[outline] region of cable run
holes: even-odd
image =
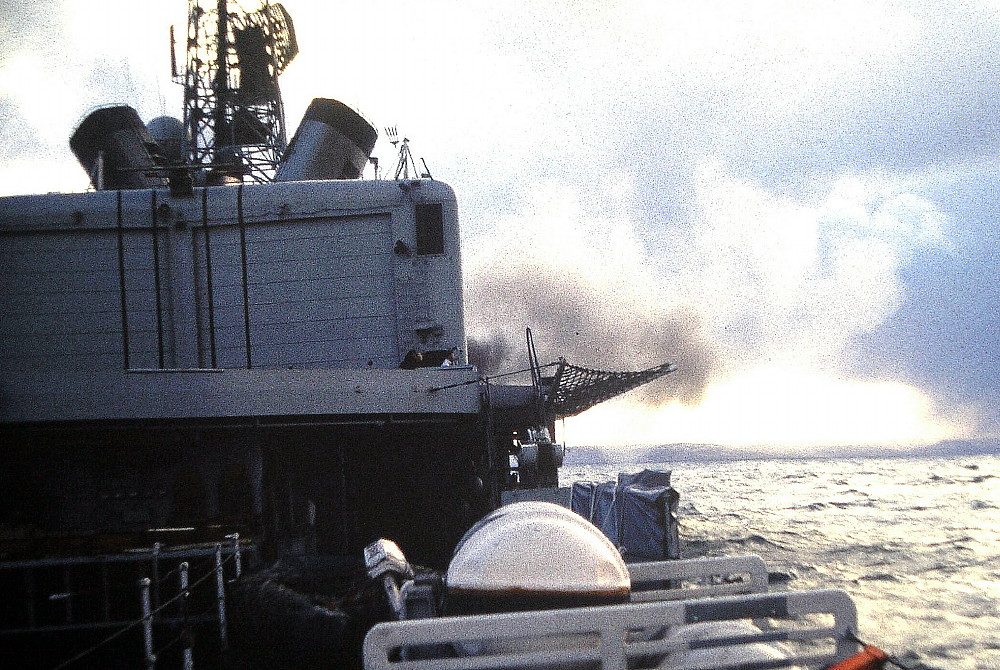
[[[539,369],[557,366],[560,362],[556,361],[533,368],[531,367],[515,371],[489,376],[481,376],[476,379],[438,387],[432,387],[427,390],[432,392],[483,382],[488,382],[491,380],[530,372],[534,369]]]
[[[94,645],[56,666],[53,670],[62,670],[72,664],[97,650],[143,623],[144,617],[131,622]],[[208,579],[217,576],[214,568],[197,580],[190,584],[186,590],[181,591],[176,595],[164,602],[150,613],[150,618],[154,617],[170,605],[182,598]],[[235,554],[231,554],[219,564],[223,566],[231,560],[235,560]]]

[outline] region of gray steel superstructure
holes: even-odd
[[[380,536],[395,537],[419,563],[443,566],[457,538],[484,512],[494,507],[508,473],[508,442],[501,447],[486,417],[478,372],[466,363],[457,211],[453,191],[440,181],[321,181],[198,187],[178,196],[165,188],[0,198],[0,437],[5,465],[0,471],[0,584],[12,605],[0,619],[7,644],[35,631],[43,635],[105,628],[138,616],[133,605],[119,605],[135,577],[134,566],[109,557],[162,548],[208,546],[238,532],[247,551],[268,563],[283,556],[337,556],[360,561],[362,547]],[[407,351],[452,352],[454,365],[401,369]],[[35,667],[52,665],[47,655]]]
[[[119,602],[135,574],[134,552],[148,552],[154,585],[179,562],[235,534],[251,556],[266,563],[297,557],[332,557],[348,567],[359,562],[363,548],[378,537],[392,537],[417,564],[442,568],[465,530],[498,504],[503,489],[555,485],[563,451],[550,439],[555,420],[670,371],[667,365],[642,373],[606,373],[561,363],[552,377],[543,377],[531,349],[532,384],[497,386],[467,362],[457,204],[451,187],[428,178],[397,180],[325,180],[198,186],[174,173],[163,187],[0,198],[0,438],[5,466],[0,472],[0,586],[14,604],[0,620],[0,635],[59,634],[125,625],[140,614]]]
[[[259,165],[260,136],[243,136],[262,122],[283,139],[276,65],[261,69],[261,58],[291,58],[294,37],[287,12],[267,4],[234,24],[221,19],[217,44],[188,40],[187,98],[216,111],[155,119],[146,127],[132,108],[118,105],[94,110],[79,126],[69,142],[95,189],[84,193],[0,197],[0,589],[9,604],[0,615],[0,666],[52,668],[109,630],[131,631],[140,620],[147,626],[146,655],[150,655],[153,622],[217,662],[226,644],[223,563],[252,567],[290,561],[321,561],[324,577],[351,576],[372,540],[392,537],[414,563],[443,569],[463,532],[500,503],[502,490],[555,485],[563,451],[552,439],[555,421],[673,370],[668,364],[639,373],[612,373],[553,362],[554,374],[544,376],[528,336],[529,385],[498,385],[469,364],[464,321],[458,206],[452,188],[425,173],[409,179],[407,139],[402,141],[397,179],[360,179],[375,141],[376,129],[353,109],[333,100],[315,99],[273,174]],[[201,619],[159,609],[174,602],[160,591],[189,566],[198,585],[216,573],[219,604]],[[268,79],[267,115],[245,96],[250,71]],[[230,48],[242,30],[269,35],[254,58]],[[90,657],[90,668],[119,662],[111,646],[107,656]],[[191,25],[205,23],[204,8],[189,0]],[[215,625],[218,637],[190,631]],[[145,579],[141,611],[135,585]],[[220,0],[216,15],[232,18]]]
[[[479,387],[476,372],[466,363],[457,214],[453,191],[439,181],[351,181],[205,187],[177,197],[165,189],[15,197],[0,200],[0,287],[4,317],[0,323],[0,423],[9,462],[22,466],[5,470],[5,491],[28,489],[12,497],[22,518],[41,514],[53,532],[130,532],[192,525],[224,516],[270,532],[281,548],[306,541],[319,525],[328,530],[312,540],[351,552],[380,531],[360,520],[404,491],[408,498],[426,481],[429,490],[441,490],[444,461],[469,459],[466,486],[450,487],[446,508],[458,503],[463,487],[469,494],[461,514],[434,515],[434,534],[407,522],[408,535],[438,535],[442,518],[456,521],[454,536],[482,510],[488,475],[478,469],[486,458]],[[408,350],[455,350],[457,365],[409,370],[398,367]],[[26,484],[45,470],[46,487]],[[316,488],[294,479],[297,466]],[[264,464],[282,463],[280,478]],[[64,493],[39,499],[52,486]],[[308,517],[314,527],[294,531]],[[419,464],[437,462],[436,473]],[[23,518],[34,527],[44,520]]]

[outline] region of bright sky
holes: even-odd
[[[577,445],[694,442],[785,446],[863,444],[906,445],[949,438],[993,436],[1000,422],[997,365],[998,300],[996,155],[1000,12],[995,2],[869,1],[758,2],[637,0],[357,2],[287,0],[302,51],[281,79],[289,127],[294,129],[312,97],[334,97],[357,107],[379,127],[398,125],[437,178],[452,184],[461,200],[470,336],[508,338],[521,368],[523,328],[531,325],[543,359],[565,354],[574,363],[597,368],[634,369],[670,360],[681,370],[653,389],[592,410],[568,423]],[[185,0],[147,2],[52,0],[5,7],[0,33],[0,194],[85,189],[87,179],[68,150],[67,139],[81,117],[95,105],[122,102],[135,106],[144,120],[180,112],[180,87],[170,83],[166,28],[185,23]],[[390,147],[380,142],[375,153],[390,165]]]

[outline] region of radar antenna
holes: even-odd
[[[211,0],[189,0],[185,71],[182,78],[175,73],[175,80],[184,85],[184,123],[187,132],[183,154],[191,164],[211,167],[220,177],[259,182],[271,181],[286,146],[286,131],[283,106],[277,78],[297,54],[298,49],[291,17],[282,5],[265,0],[256,11],[245,11],[237,0],[216,0],[206,9]]]

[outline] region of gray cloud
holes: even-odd
[[[15,54],[24,51],[48,53],[62,48],[61,41],[65,34],[62,18],[64,0],[47,0],[36,2],[25,2],[18,0],[5,0],[1,9],[4,19],[0,24],[0,67],[4,66]]]
[[[944,408],[954,408],[970,404],[978,406],[981,432],[994,435],[1000,428],[1000,381],[997,376],[1000,354],[1000,314],[995,307],[1000,301],[1000,231],[996,211],[996,184],[1000,174],[993,167],[973,171],[951,181],[946,189],[931,194],[951,220],[948,248],[924,248],[902,272],[904,291],[901,306],[874,331],[858,335],[850,348],[852,366],[859,374],[903,380],[929,390]]]
[[[14,162],[35,154],[42,142],[33,124],[20,110],[15,99],[9,95],[0,95],[0,118],[2,122],[0,126],[0,162]]]
[[[629,305],[617,304],[605,293],[597,291],[586,283],[552,273],[541,267],[520,266],[512,273],[501,275],[481,275],[471,281],[466,291],[467,307],[472,332],[477,333],[479,342],[493,342],[491,367],[497,371],[510,371],[523,368],[526,361],[523,327],[513,324],[524,324],[532,329],[540,361],[546,364],[561,355],[576,365],[607,370],[641,370],[670,360],[678,366],[678,372],[635,392],[634,397],[648,404],[661,404],[673,399],[695,403],[705,389],[715,365],[715,353],[711,344],[701,332],[699,315],[689,309],[679,308],[660,313],[637,312]]]

